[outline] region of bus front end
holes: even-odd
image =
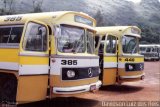
[[[132,81],[143,80],[144,78],[145,73],[144,72],[144,56],[139,54],[139,38],[140,38],[139,36],[134,34],[135,35],[126,35],[122,36],[122,40],[121,38],[122,44],[122,53],[123,54],[119,55],[118,62],[118,67],[119,71],[118,72],[119,76],[118,81],[119,79],[119,83],[126,81]]]
[[[50,75],[50,82],[52,97],[62,95],[70,96],[71,95],[85,92],[94,91],[99,89],[101,85],[101,81],[99,81],[100,68],[99,67],[99,58],[98,56],[94,54],[94,39],[95,31],[93,30],[75,26],[71,25],[61,24],[60,26],[56,28],[56,37],[55,41],[56,47],[56,52],[57,54],[51,56],[51,61],[50,59],[51,66]]]

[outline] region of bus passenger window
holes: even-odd
[[[100,40],[100,38],[97,34],[97,36],[95,36],[95,47],[96,49]]]
[[[104,48],[104,43],[106,35],[105,37],[105,35],[103,36],[102,37],[99,48],[99,54],[103,54]]]
[[[19,43],[20,42],[21,34],[22,36],[23,27],[15,27],[11,29],[13,30],[12,31],[10,35],[9,42],[10,43]]]
[[[40,52],[48,50],[47,49],[47,31],[46,27],[40,24],[35,23],[31,22],[30,22],[27,27],[25,36],[24,37],[23,48],[28,51],[36,51]]]
[[[151,48],[149,46],[146,51],[147,52],[151,52]]]
[[[0,43],[7,43],[10,35],[11,27],[7,28],[0,28]]]
[[[107,36],[107,40],[106,44],[107,42],[106,49],[106,53],[116,53],[116,45],[117,45],[116,41],[116,37],[109,35]]]
[[[17,46],[20,42],[21,37],[23,29],[23,26],[21,25],[13,25],[11,26],[1,26],[0,29],[0,42],[1,46],[7,46],[5,45],[10,46],[16,46],[12,44],[17,44]]]

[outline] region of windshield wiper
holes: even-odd
[[[134,53],[137,46],[136,43],[131,53],[132,55]]]

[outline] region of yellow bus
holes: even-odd
[[[99,65],[99,57],[94,52],[94,37],[96,33],[95,27],[96,23],[95,19],[86,14],[81,12],[65,11],[61,11],[57,12],[35,13],[28,14],[24,14],[3,16],[0,17],[0,102],[16,102],[17,104],[38,101],[59,96],[66,96],[75,95],[79,93],[88,92],[98,90],[101,85],[101,81],[99,81],[99,76],[100,72]]]
[[[97,34],[95,38],[96,44],[96,48],[95,52],[100,56],[100,67],[101,69],[100,80],[102,80],[102,84],[103,86],[107,85],[120,84],[123,82],[140,80],[144,79],[144,70],[143,72],[144,66],[144,56],[139,54],[139,40],[141,31],[138,27],[132,26],[113,26],[109,27],[97,27]]]

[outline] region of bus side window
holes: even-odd
[[[100,41],[99,42],[100,38],[99,36],[95,36],[95,48],[97,48],[98,44]]]
[[[1,45],[3,42],[3,46],[5,46],[5,44],[12,46],[13,45],[9,45],[14,43],[19,44],[20,42],[21,37],[23,29],[23,28],[22,24],[21,26],[17,25],[13,25],[11,26],[1,26],[0,29],[0,43]]]
[[[22,27],[16,27],[12,28],[12,31],[10,35],[9,42],[10,43],[19,43],[20,41],[23,29]]]
[[[104,49],[104,45],[105,39],[106,36],[103,36],[101,42],[100,43],[99,52],[97,53],[102,54],[103,54]]]
[[[0,43],[7,43],[10,35],[11,27],[5,28],[6,27],[2,28],[4,27],[0,28]]]
[[[47,49],[47,28],[43,25],[31,22],[29,23],[28,23],[25,35],[24,37],[23,48],[28,51],[35,51],[39,52],[46,51]]]
[[[107,44],[106,49],[106,53],[116,53],[116,49],[117,43],[116,37],[112,36],[113,35],[108,35],[107,38]]]

